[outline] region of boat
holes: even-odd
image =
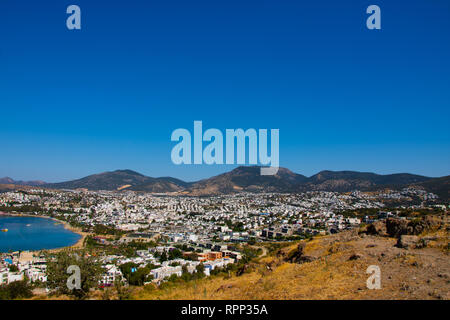
[[[6,229],[1,229],[1,232],[8,232],[8,229],[4,228]]]

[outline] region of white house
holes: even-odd
[[[105,272],[99,282],[100,287],[101,286],[112,286],[117,281],[115,280],[119,281],[123,280],[123,275],[120,269],[116,266],[112,264],[109,264],[104,266]]]
[[[151,274],[153,275],[154,279],[158,280],[162,280],[167,277],[169,277],[174,274],[178,275],[176,276],[181,276],[182,274],[182,267],[180,266],[173,267],[169,266],[165,266],[163,267],[162,267],[151,270]]]

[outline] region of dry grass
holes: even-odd
[[[152,290],[138,290],[134,296],[138,299],[222,299],[261,299],[265,300],[280,299],[341,299],[350,298],[348,293],[356,290],[365,283],[366,275],[360,270],[365,270],[365,266],[360,266],[357,261],[347,261],[344,252],[337,252],[310,263],[300,264],[294,264],[281,261],[275,257],[266,257],[261,259],[259,264],[255,266],[255,271],[238,277],[234,276],[230,279],[219,277],[188,283],[180,284],[175,287]],[[320,240],[315,240],[307,243],[305,252],[314,253],[322,249],[320,245]],[[271,272],[263,269],[266,263],[272,263],[278,266]],[[281,249],[285,252],[295,250],[296,245]]]
[[[180,283],[161,289],[135,289],[133,299],[161,299],[165,300],[188,299],[196,300],[211,299],[243,300],[316,299],[447,299],[446,294],[449,290],[449,281],[436,275],[448,272],[450,268],[448,254],[434,248],[426,248],[418,250],[408,250],[395,248],[396,239],[373,237],[355,239],[339,237],[321,237],[305,243],[304,254],[316,257],[315,261],[300,264],[290,263],[285,260],[297,247],[297,243],[283,248],[269,256],[261,258],[252,265],[252,271],[239,277],[233,276],[228,279],[220,276],[187,283]],[[368,290],[365,282],[369,276],[366,272],[367,267],[374,264],[379,265],[382,271],[382,288],[378,290]],[[357,252],[361,257],[354,260],[348,259]],[[439,235],[439,241],[449,235],[445,233]],[[271,266],[273,271],[266,269],[267,264]]]

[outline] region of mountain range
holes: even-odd
[[[169,177],[155,178],[146,176],[131,170],[118,170],[111,172],[106,172],[92,175],[79,179],[65,182],[45,184],[43,187],[61,189],[74,189],[85,188],[91,190],[130,190],[151,192],[158,193],[179,191],[187,187],[190,184],[178,179]]]
[[[411,186],[418,186],[428,191],[435,193],[441,198],[450,199],[450,176],[434,178],[405,173],[383,175],[365,172],[347,171],[322,171],[310,177],[295,173],[285,168],[280,168],[275,176],[260,176],[260,166],[242,166],[230,171],[213,177],[195,182],[187,182],[171,177],[161,177],[157,178],[149,177],[131,170],[119,170],[91,175],[80,179],[58,183],[47,183],[40,181],[34,181],[26,182],[13,180],[9,178],[0,179],[0,184],[10,184],[36,186],[55,189],[76,189],[83,188],[91,190],[129,190],[158,193],[175,192],[197,196],[227,194],[243,191],[252,192],[294,192],[317,191],[327,191],[346,192],[355,190],[370,191],[388,188],[395,189]]]
[[[5,178],[0,178],[0,184],[9,184],[27,186],[41,186],[46,184],[46,182],[38,180],[34,181],[16,181],[9,177],[3,177]]]

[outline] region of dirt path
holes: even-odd
[[[262,254],[257,257],[260,258],[267,256],[268,252],[268,250],[265,246],[261,246],[254,245],[250,246],[250,247],[257,250],[258,249],[262,249]]]

